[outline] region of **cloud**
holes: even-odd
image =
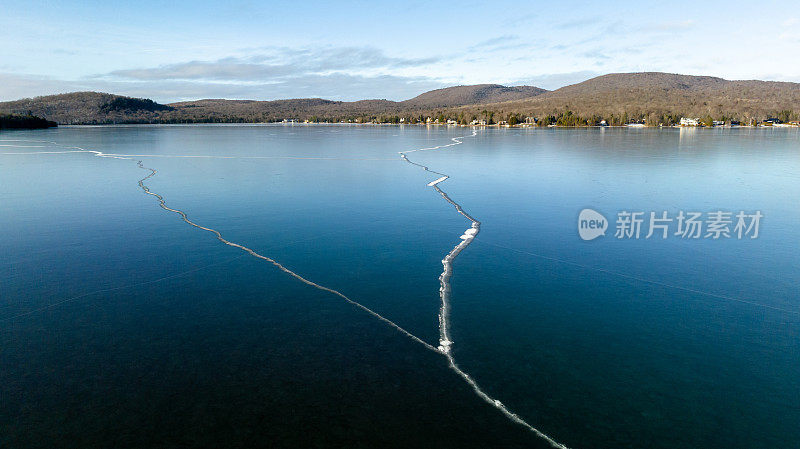
[[[345,101],[376,98],[399,100],[409,99],[423,92],[446,86],[442,81],[424,77],[406,77],[386,75],[368,76],[353,74],[335,73],[324,75],[310,74],[266,82],[225,82],[202,80],[116,80],[89,78],[78,80],[62,80],[40,76],[0,73],[0,101],[4,101],[36,96],[88,90],[106,92],[129,96],[149,98],[162,103],[207,98],[252,99],[268,100],[273,99],[318,97]]]
[[[166,65],[153,68],[130,69],[113,71],[105,75],[98,76],[98,78],[106,76],[117,78],[135,80],[195,80],[199,79],[216,80],[264,80],[272,77],[283,76],[296,72],[292,66],[245,63],[229,58],[212,62],[198,61],[192,61],[184,63]]]
[[[588,27],[600,23],[600,18],[582,18],[584,19],[579,19],[563,22],[557,25],[556,24],[556,28],[564,30],[571,29]]]
[[[20,98],[71,92],[71,91],[86,90],[81,85],[73,82],[57,80],[48,77],[33,75],[24,75],[8,73],[0,73],[0,101],[14,100]]]
[[[489,51],[508,48],[510,46],[516,47],[516,43],[521,39],[518,35],[508,34],[510,35],[502,35],[482,41],[468,48],[471,51],[480,50]]]
[[[72,80],[15,73],[0,73],[0,100],[6,100],[84,90],[100,91],[132,96],[151,98],[161,102],[168,102],[204,98],[267,99],[319,97],[336,100],[356,100],[374,98],[401,100],[411,98],[427,90],[444,87],[443,80],[423,75],[404,75],[405,69],[419,69],[442,61],[443,57],[409,58],[389,56],[381,50],[371,47],[339,47],[327,46],[312,48],[266,47],[237,51],[238,55],[214,60],[195,60],[152,67],[122,69]]]
[[[789,75],[778,73],[765,73],[754,76],[755,79],[776,81],[783,82],[789,82],[800,83],[800,75]]]
[[[603,60],[609,60],[613,58],[605,53],[603,48],[593,48],[580,53],[579,56],[589,59],[593,60],[596,62]]]
[[[504,21],[505,26],[515,26],[529,23],[539,15],[537,12],[530,12],[525,14],[513,17]],[[483,8],[483,5],[479,6]]]
[[[243,57],[229,57],[212,61],[192,61],[147,68],[116,70],[97,77],[103,77],[133,80],[206,80],[229,81],[273,81],[289,77],[328,73],[335,71],[348,72],[360,71],[367,69],[386,70],[424,66],[434,64],[440,61],[440,57],[418,58],[400,58],[387,56],[380,50],[370,47],[332,47],[296,49],[281,47]]]

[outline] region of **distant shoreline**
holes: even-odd
[[[457,128],[514,129],[630,129],[754,129],[800,129],[799,125],[781,126],[747,125],[695,126],[682,126],[678,125],[660,126],[644,126],[610,125],[606,126],[594,125],[577,125],[573,126],[555,125],[542,126],[532,125],[471,125],[399,123],[370,123],[312,122],[245,122],[229,123],[197,122],[195,123],[125,123],[103,124],[72,124],[58,125],[62,128],[90,128],[113,127],[181,127],[204,126],[229,127],[284,126],[288,127],[303,126],[362,126],[383,127],[387,126],[398,127]]]
[[[101,92],[75,92],[0,102],[0,113],[32,114],[63,124],[112,124],[256,123],[293,122],[443,124],[490,126],[554,125],[561,127],[646,125],[650,127],[680,125],[779,125],[800,124],[800,83],[757,81],[730,81],[721,78],[653,72],[607,74],[551,91],[531,86],[476,85],[448,87],[427,92],[407,100],[368,99],[355,101],[328,100],[323,98],[300,98],[276,100],[248,100],[202,99],[161,104],[146,98],[136,98]]]

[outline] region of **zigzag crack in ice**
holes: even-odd
[[[481,223],[463,210],[462,206],[451,199],[438,185],[450,178],[448,174],[435,171],[424,165],[411,161],[406,154],[414,152],[436,150],[462,144],[462,139],[476,136],[478,131],[473,131],[472,135],[452,138],[452,143],[438,146],[400,152],[400,156],[405,162],[419,167],[429,172],[439,175],[441,177],[426,184],[435,189],[442,197],[446,201],[455,208],[457,212],[471,222],[470,226],[460,237],[461,241],[442,260],[443,270],[439,277],[440,286],[439,291],[440,299],[439,326],[440,340],[437,350],[447,358],[450,368],[466,381],[477,395],[486,402],[500,410],[510,420],[526,428],[555,448],[563,449],[567,448],[525,421],[518,415],[512,412],[500,401],[488,395],[471,376],[461,369],[456,362],[452,352],[453,341],[450,334],[450,297],[451,293],[450,280],[453,273],[453,263],[459,254],[472,243],[480,231]]]
[[[434,347],[388,319],[369,308],[350,298],[336,290],[316,283],[305,278],[271,258],[260,254],[253,250],[237,243],[232,242],[224,238],[219,231],[198,224],[192,221],[188,218],[187,214],[180,210],[171,208],[166,205],[164,198],[160,195],[151,191],[143,182],[157,174],[157,170],[145,167],[140,160],[137,165],[144,170],[148,170],[152,172],[138,182],[140,188],[147,194],[156,197],[162,209],[178,214],[186,223],[196,228],[210,232],[215,235],[218,240],[227,245],[239,249],[248,253],[254,257],[267,261],[282,271],[307,285],[332,294],[337,296],[397,330],[414,341],[424,346],[429,350],[436,351]]]
[[[479,397],[502,412],[511,421],[521,425],[557,449],[568,449],[564,445],[557,442],[528,423],[516,414],[512,412],[501,402],[485,393],[472,377],[461,369],[456,363],[451,350],[452,342],[449,332],[450,281],[453,271],[452,264],[455,259],[475,238],[480,230],[480,222],[469,215],[439,187],[440,183],[450,179],[448,175],[430,169],[426,166],[408,160],[407,153],[440,149],[462,144],[461,139],[469,136],[451,138],[452,143],[443,145],[400,152],[401,159],[409,163],[441,177],[429,183],[448,203],[455,207],[456,211],[470,221],[471,225],[460,237],[462,241],[453,248],[442,260],[443,271],[439,278],[441,302],[439,316],[440,341],[438,347],[433,346],[381,315],[334,289],[320,285],[303,277],[271,258],[264,256],[249,248],[227,240],[217,230],[199,225],[190,220],[184,211],[168,207],[163,197],[149,189],[143,182],[156,175],[157,171],[144,166],[141,161],[137,161],[138,167],[151,172],[137,183],[146,194],[156,197],[162,209],[178,214],[189,225],[214,234],[218,240],[227,245],[241,250],[257,258],[267,261],[285,273],[310,286],[337,296],[397,330],[412,340],[435,352],[441,353],[447,358],[450,368],[467,382]],[[8,154],[30,154],[89,153],[98,157],[131,160],[137,155],[106,153],[74,146],[62,146],[68,151],[46,152],[4,153]],[[473,131],[472,138],[478,133]],[[45,142],[57,145],[55,142]]]

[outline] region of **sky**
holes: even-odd
[[[83,1],[61,2],[2,0],[0,19],[0,101],[81,90],[96,90],[169,102],[205,98],[260,99],[319,97],[337,100],[376,98],[403,100],[432,89],[456,85],[488,83],[536,86],[552,90],[606,73],[648,71],[717,76],[728,79],[756,79],[800,82],[800,10],[790,2],[659,2],[653,6],[644,2],[431,2],[417,1],[371,2],[167,1]]]

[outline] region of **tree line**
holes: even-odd
[[[0,129],[40,129],[52,127],[56,127],[57,123],[53,121],[50,121],[40,117],[32,115],[7,114],[5,115],[0,115]]]

